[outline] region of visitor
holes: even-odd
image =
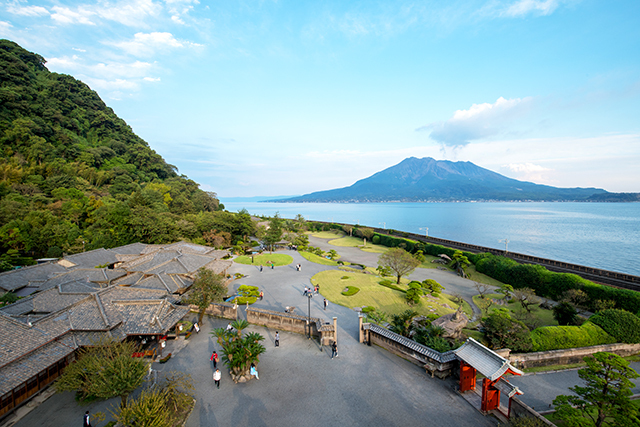
[[[219,369],[216,369],[214,373],[213,374],[213,380],[219,390],[220,387],[221,373]]]
[[[331,345],[332,352],[331,359],[335,358],[334,357],[334,355],[337,359],[338,355],[337,342],[335,341],[333,341]]]
[[[279,347],[280,338],[279,333],[280,332],[276,331],[275,336],[275,347]]]
[[[230,322],[229,322],[226,328],[226,331],[232,331],[233,329],[233,327]]]
[[[211,360],[213,363],[213,368],[215,369],[217,368],[217,364],[219,360],[219,357],[216,351],[213,351],[212,355],[211,356]]]
[[[250,375],[253,376],[254,376],[259,380],[257,368],[255,367],[254,363],[252,363],[250,369]]]
[[[305,286],[303,294],[303,296],[307,296],[308,292],[308,288],[309,287]]]
[[[260,291],[259,297],[262,302],[263,299],[263,291]]]
[[[263,270],[263,266],[261,264],[260,268],[260,272],[264,271]]]
[[[196,321],[193,325],[194,330],[195,328],[196,333],[200,333],[199,332],[200,329],[198,324]]]
[[[83,422],[83,427],[91,427],[90,420],[90,418],[89,411],[87,410],[84,415]]]
[[[328,305],[328,302],[326,298],[325,297],[323,302],[324,308],[325,312]]]

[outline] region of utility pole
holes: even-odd
[[[429,238],[427,237],[429,237],[428,232],[429,228],[427,227],[421,227],[420,230],[425,230],[425,237]]]
[[[500,243],[504,242],[505,244],[505,256],[508,252],[508,245],[509,241],[508,239],[504,239],[499,241]]]

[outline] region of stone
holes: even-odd
[[[468,323],[469,319],[463,311],[461,305],[456,312],[444,315],[433,321],[432,324],[434,326],[438,326],[443,328],[445,332],[443,336],[445,338],[459,338],[462,330]]]

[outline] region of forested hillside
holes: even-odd
[[[221,211],[215,194],[200,190],[198,184],[183,175],[178,175],[176,169],[155,152],[85,84],[70,76],[48,72],[43,57],[27,51],[11,41],[0,39],[0,135],[2,146],[0,161],[0,249],[3,268],[29,262],[29,258],[59,255],[102,247],[109,248],[134,242],[163,243],[186,239],[203,243],[213,240],[214,234],[224,232],[234,236],[250,235],[253,226],[248,215],[237,215]]]

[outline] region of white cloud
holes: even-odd
[[[8,33],[10,28],[12,27],[11,23],[4,21],[0,21],[0,34],[4,35]]]
[[[113,4],[108,3],[103,7],[96,8],[96,12],[105,19],[117,22],[124,25],[132,27],[138,27],[143,26],[145,18],[156,16],[160,13],[162,6],[153,2],[152,0],[138,0],[132,1],[128,0]]]
[[[134,34],[134,39],[122,42],[112,43],[115,46],[119,47],[127,53],[134,56],[149,56],[159,51],[160,52],[187,47],[201,46],[195,43],[178,41],[171,33],[165,32],[139,33]]]
[[[24,16],[30,16],[32,17],[49,15],[49,11],[45,8],[40,6],[19,6],[16,4],[7,6],[7,11],[12,14]]]
[[[523,172],[528,173],[546,171],[551,170],[542,166],[529,163],[523,163],[517,164],[511,163],[503,166],[515,172]]]
[[[52,8],[54,12],[50,17],[59,23],[64,24],[73,24],[92,25],[96,25],[91,19],[91,17],[95,16],[95,12],[89,10],[84,7],[80,7],[75,11],[65,7],[55,6]]]
[[[508,7],[503,13],[504,16],[513,17],[517,17],[526,15],[532,13],[544,16],[549,15],[555,11],[558,6],[558,0],[520,0]]]
[[[128,62],[116,62],[88,64],[81,58],[74,54],[73,57],[47,58],[47,66],[53,71],[59,71],[90,76],[97,80],[132,79],[140,79],[148,75],[150,71],[155,67],[155,64],[141,61]]]
[[[149,82],[160,82],[161,80],[161,78],[144,77],[144,79],[142,80]]]
[[[528,109],[532,99],[524,98],[506,99],[501,97],[494,103],[473,104],[468,110],[457,110],[451,118],[442,122],[433,122],[418,129],[430,131],[430,138],[446,146],[463,146],[472,141],[499,134],[506,128],[509,121],[514,119],[522,114]]]

